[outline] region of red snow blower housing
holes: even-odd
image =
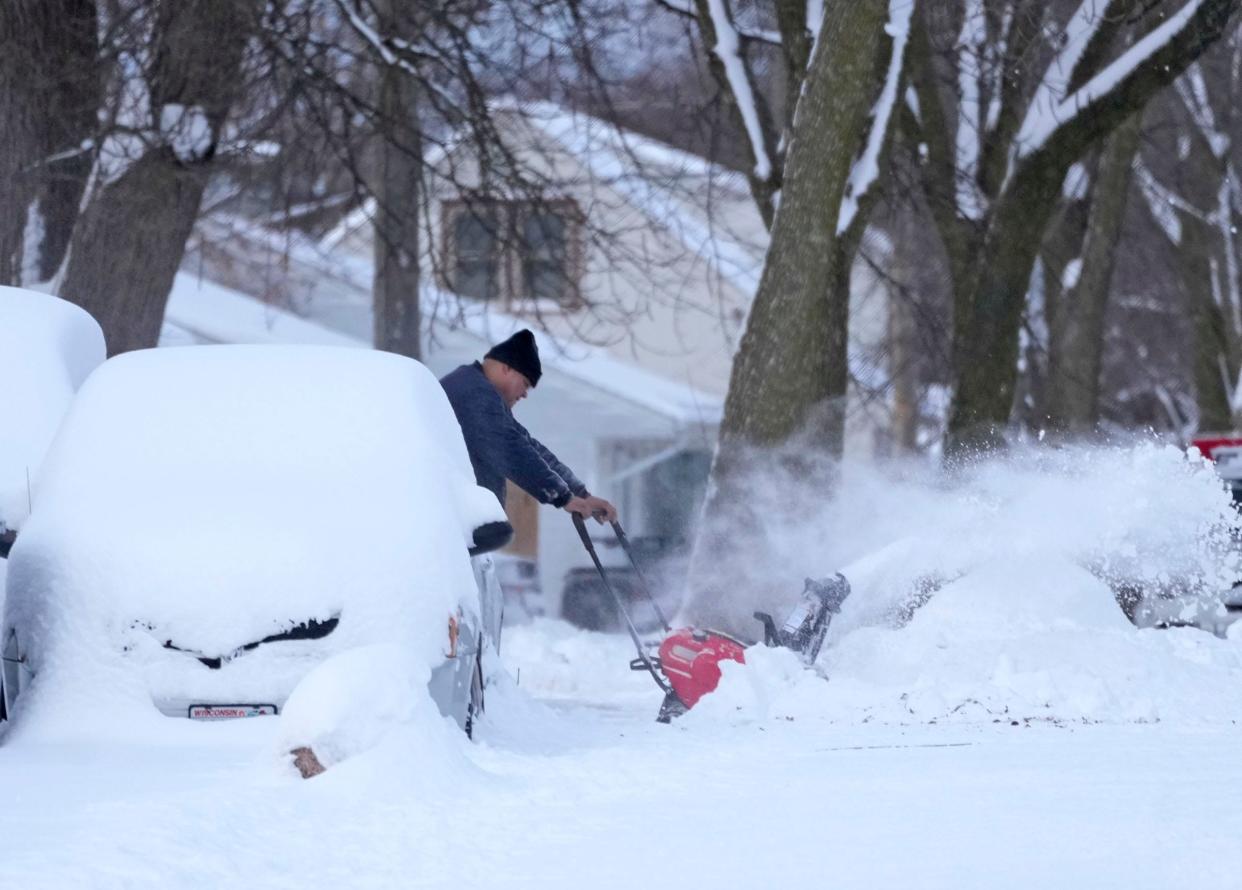
[[[630,661],[631,670],[648,671],[665,695],[657,720],[665,723],[689,710],[705,695],[715,690],[721,678],[720,662],[727,660],[744,663],[747,644],[725,633],[689,627],[673,630],[653,595],[630,547],[628,539],[618,522],[611,523],[616,538],[634,568],[642,590],[650,602],[667,635],[653,658],[647,651],[624,602],[611,585],[581,516],[573,513],[574,524],[637,649],[638,657]],[[800,600],[779,628],[768,613],[753,613],[764,628],[764,645],[785,647],[797,652],[805,664],[811,665],[818,655],[832,618],[850,592],[849,583],[842,574],[820,581],[808,578]]]

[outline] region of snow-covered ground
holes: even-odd
[[[586,633],[547,618],[506,630],[501,650],[508,671],[492,685],[476,744],[425,710],[376,734],[317,778],[303,781],[291,766],[278,717],[208,725],[171,721],[169,731],[100,741],[90,726],[52,741],[17,734],[0,748],[0,887],[328,887],[628,888],[678,884],[737,887],[1012,888],[1238,888],[1242,883],[1237,841],[1242,778],[1242,639],[1238,624],[1225,640],[1194,629],[1137,629],[1123,618],[1108,584],[1120,577],[1165,585],[1172,576],[1212,578],[1235,520],[1209,469],[1170,450],[1139,446],[1035,467],[997,464],[942,490],[908,485],[900,494],[906,520],[879,518],[889,496],[879,487],[843,492],[837,508],[879,510],[865,534],[896,534],[898,561],[854,559],[855,586],[815,671],[804,671],[786,651],[750,649],[746,666],[727,664],[721,688],[671,727],[653,723],[660,696],[647,676],[629,671],[627,638]],[[916,569],[941,574],[944,585],[925,603],[903,612],[891,591]],[[843,516],[826,554],[852,558],[860,539]],[[908,539],[914,520],[923,520],[923,535]]]
[[[689,881],[701,886],[972,887],[1237,887],[1242,882],[1236,820],[1242,788],[1238,725],[1231,721],[1201,726],[1173,724],[845,723],[806,717],[735,723],[713,719],[662,727],[651,722],[657,702],[648,682],[613,659],[614,675],[594,682],[624,695],[593,702],[539,704],[515,695],[492,715],[508,724],[477,746],[447,735],[433,764],[411,755],[428,751],[400,735],[306,783],[277,755],[273,745],[276,719],[199,727],[197,743],[30,747],[0,752],[0,883],[7,887],[445,887],[616,888]],[[595,645],[548,625],[519,633],[523,652],[544,648],[545,656],[524,664],[523,681],[554,681],[561,652]],[[611,639],[602,650],[625,657],[623,641]]]

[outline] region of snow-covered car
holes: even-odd
[[[88,374],[105,359],[103,332],[93,318],[78,306],[43,293],[12,287],[0,287],[0,380],[4,381],[4,396],[0,406],[0,555],[4,555],[13,533],[19,529],[29,509],[31,480],[36,476],[45,453],[74,394]]]
[[[356,647],[395,643],[411,653],[440,710],[467,729],[479,705],[490,636],[499,632],[499,593],[486,552],[504,545],[512,532],[494,495],[476,485],[458,423],[435,377],[418,362],[392,354],[351,348],[281,346],[195,346],[128,353],[103,363],[82,386],[61,427],[32,494],[34,506],[8,561],[9,594],[2,621],[3,692],[15,730],[27,724],[149,719],[152,714],[208,719],[278,713],[297,684],[316,665]]]

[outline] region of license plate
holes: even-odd
[[[210,721],[235,719],[277,714],[277,709],[275,705],[267,704],[197,704],[189,706],[188,715],[189,719]]]

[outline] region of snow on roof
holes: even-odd
[[[169,299],[165,315],[166,322],[200,340],[217,343],[250,344],[300,344],[363,347],[367,344],[242,293],[185,272],[178,272]]]
[[[226,287],[183,272],[178,273],[165,318],[174,327],[213,343],[296,343],[368,347],[368,343]],[[683,424],[718,424],[723,410],[723,398],[656,374],[609,355],[603,348],[569,343],[544,332],[537,332],[545,368]],[[491,345],[530,323],[490,307],[467,303],[426,281],[422,287],[423,306],[453,306],[462,309],[451,318],[439,318],[429,312],[425,317],[424,343],[447,332],[460,332],[477,340],[479,356]],[[358,313],[369,313],[372,267],[370,263],[333,261],[304,245],[292,252],[289,260],[317,269],[345,287],[345,297]],[[178,342],[175,332],[167,341]]]
[[[757,290],[767,244],[767,235],[740,174],[698,157],[636,134],[586,114],[564,109],[547,101],[496,106],[500,110],[516,114],[552,140],[583,165],[593,180],[608,185],[650,220],[676,236],[689,251],[703,258],[744,295],[752,298]],[[733,219],[725,221],[716,216],[726,204],[734,205]]]

